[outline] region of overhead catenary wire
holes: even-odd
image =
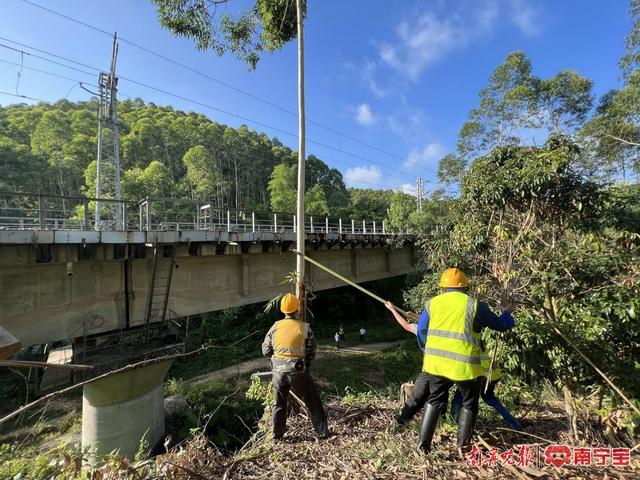
[[[34,101],[48,103],[47,101],[40,99],[20,94],[11,93],[11,92],[0,91],[0,95],[4,95],[21,98]]]
[[[74,82],[74,87],[78,85],[82,86],[86,85],[96,88],[98,87],[94,84],[88,83],[77,79],[65,76],[52,72],[27,66],[24,66],[25,69],[52,76]],[[351,182],[374,186],[394,190],[395,188],[391,185],[372,182],[351,177],[347,175],[343,175],[343,179],[347,180]],[[8,92],[0,92],[2,94],[20,98],[28,99],[34,101],[49,103],[45,100],[23,95],[15,94]],[[0,62],[16,66],[20,64],[1,59]],[[354,164],[334,159],[328,159],[340,163],[344,163],[350,165],[354,165]],[[134,98],[121,92],[120,95],[126,98]],[[254,156],[245,156],[245,158],[258,159]]]
[[[35,55],[0,43],[0,47],[7,48],[18,53],[30,55],[30,56],[91,76],[95,75],[93,73],[55,61],[39,55]],[[67,80],[75,83],[74,87],[78,85],[82,86],[87,85],[97,88],[96,85],[74,78],[69,77],[34,67],[24,66],[25,69]],[[387,184],[383,184],[360,179],[346,175],[342,175],[344,179],[355,184],[363,184],[386,189],[395,190],[400,187]],[[127,81],[129,81],[145,88],[161,90],[161,93],[173,96],[178,95],[152,86],[148,86],[135,80],[124,77],[119,77]],[[233,114],[209,105],[184,97],[185,101],[194,102],[201,106],[232,115]],[[328,157],[325,155],[321,155],[327,160],[355,167],[360,167],[362,166],[346,161]],[[99,71],[98,67],[93,67],[59,55],[51,54],[61,59],[87,67]],[[16,66],[21,66],[20,64],[6,60],[0,58],[0,62]],[[23,95],[22,98],[43,102],[47,100],[31,98]],[[120,96],[131,99],[133,96],[120,92]],[[278,128],[263,124],[264,128],[274,129]],[[413,178],[411,175],[404,173],[406,177]],[[0,39],[6,40],[11,42],[13,41],[0,37]],[[48,54],[49,52],[39,50],[40,52]],[[30,47],[23,44],[19,44],[20,46]],[[383,165],[382,166],[386,168],[390,168]],[[19,95],[13,95],[14,97]]]
[[[292,137],[297,138],[297,134],[233,112],[189,98],[177,93],[168,91],[162,88],[154,86],[126,76],[118,75],[119,79],[132,83],[138,86],[152,90],[224,114]],[[362,156],[325,143],[308,138],[307,141],[320,147],[326,148],[394,172],[397,174],[413,180],[414,176],[405,171],[390,166],[383,163],[377,162]],[[96,67],[44,50],[0,36],[0,39],[56,58],[100,72],[102,70]],[[89,75],[92,73],[53,60],[0,43],[0,47],[6,48],[13,51],[26,54],[45,61]]]
[[[119,39],[124,43],[200,76],[208,80],[233,90],[248,97],[261,102],[271,107],[279,110],[297,118],[298,113],[264,98],[239,88],[183,63],[119,35]],[[321,123],[308,118],[307,122],[331,132],[341,137],[352,141],[413,166],[437,173],[434,169],[413,162],[394,153],[352,136]],[[21,0],[25,3],[29,5],[83,26],[90,29],[112,37],[113,33],[52,9],[28,0]]]
[[[93,84],[73,78],[62,75],[52,72],[40,69],[33,67],[26,66],[26,65],[22,66],[15,62],[7,61],[9,60],[0,59],[0,62],[6,64],[20,67],[25,70],[33,71],[65,80],[72,81],[76,83],[82,83],[86,85],[92,86],[97,88],[97,85]]]

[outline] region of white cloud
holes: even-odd
[[[366,126],[370,126],[374,124],[376,120],[372,112],[370,106],[366,103],[364,103],[359,105],[356,109],[356,121],[361,124]]]
[[[520,30],[526,34],[533,35],[540,32],[540,8],[532,4],[532,0],[488,0],[469,3],[463,2],[457,10],[447,9],[447,15],[438,14],[431,10],[422,13],[400,23],[396,28],[396,40],[378,43],[378,54],[381,62],[395,69],[405,78],[415,81],[427,67],[452,51],[465,46],[474,40],[491,36],[502,18],[507,18]]]
[[[541,31],[541,25],[539,15],[540,11],[526,0],[511,0],[511,9],[510,16],[513,23],[524,33],[528,35],[535,35]]]
[[[390,129],[395,133],[401,136],[405,134],[405,129],[403,125],[395,116],[391,115],[387,117],[387,122]]]
[[[439,18],[432,12],[426,12],[418,18],[415,23],[402,22],[397,28],[396,32],[399,42],[394,45],[385,42],[380,45],[379,54],[382,61],[392,67],[411,80],[416,80],[425,68],[453,48],[466,42],[467,32],[458,21]]]
[[[414,167],[424,167],[429,166],[433,168],[437,167],[437,163],[446,152],[446,150],[444,146],[438,143],[431,143],[422,148],[415,148],[411,150],[406,159],[402,165],[403,168],[408,169]]]
[[[363,188],[372,188],[372,184],[379,184],[382,178],[382,173],[379,167],[375,166],[364,166],[362,167],[355,167],[347,169],[344,176],[345,181],[348,186],[357,186]]]
[[[368,59],[365,59],[364,67],[361,70],[362,80],[373,94],[380,98],[387,97],[388,92],[381,88],[379,84],[375,78],[375,74],[378,68],[376,63]]]
[[[403,183],[400,187],[399,186],[400,190],[407,194],[409,194],[415,196],[417,195],[416,185],[408,183]]]

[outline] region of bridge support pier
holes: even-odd
[[[172,362],[168,361],[110,376],[83,386],[82,448],[92,447],[96,456],[108,454],[116,450],[122,456],[132,460],[138,451],[143,437],[147,456],[164,435],[164,389],[163,380]],[[88,463],[96,463],[96,457],[91,456]]]

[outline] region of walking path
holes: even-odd
[[[215,371],[189,379],[185,382],[192,385],[199,385],[207,383],[214,380],[221,380],[238,376],[262,370],[270,370],[269,363],[266,358],[259,358],[250,360]],[[319,346],[317,352],[315,361],[337,356],[366,355],[388,349],[405,342],[405,340],[398,341],[356,345],[352,345],[336,350],[335,347]]]

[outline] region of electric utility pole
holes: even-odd
[[[304,280],[305,282],[305,232],[304,209],[305,181],[305,110],[304,87],[304,54],[303,31],[303,15],[302,0],[296,0],[297,16],[298,60],[298,87],[299,131],[298,164],[297,201],[296,215],[297,223],[297,236],[296,249],[303,255],[297,255],[296,274],[296,291],[297,297],[302,301],[302,306],[300,311],[301,319],[304,320],[305,307],[304,303],[305,293]]]
[[[120,177],[120,148],[118,122],[116,109],[117,105],[117,88],[118,78],[115,73],[118,50],[117,33],[114,33],[111,64],[109,73],[99,72],[99,94],[100,100],[99,113],[96,187],[95,198],[113,198],[117,201],[121,200]],[[122,205],[117,202],[114,206],[116,226],[118,230],[123,228]],[[101,202],[96,201],[95,212],[95,230],[102,229],[101,220]]]
[[[422,212],[424,193],[424,180],[418,176],[417,181],[417,210]]]

